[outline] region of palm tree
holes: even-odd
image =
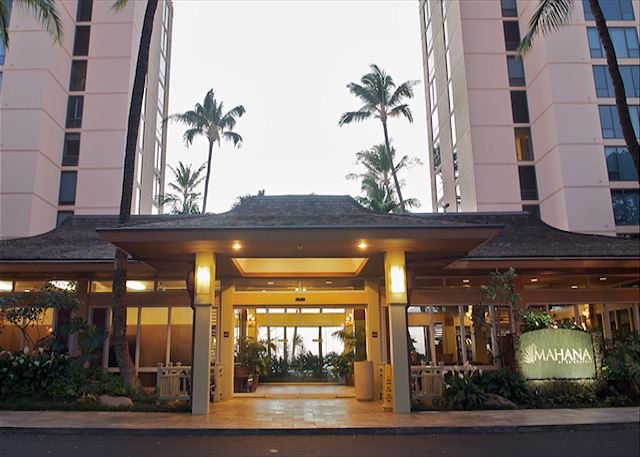
[[[245,112],[245,108],[241,105],[235,107],[225,113],[223,109],[223,102],[217,102],[212,88],[206,95],[202,104],[197,103],[194,109],[180,114],[171,115],[172,120],[185,124],[189,127],[184,133],[183,138],[188,148],[192,143],[195,137],[201,135],[206,137],[209,143],[206,177],[202,213],[206,212],[209,184],[211,172],[212,153],[214,144],[220,145],[222,139],[233,142],[234,146],[240,147],[243,140],[239,134],[233,131],[236,124],[236,118],[240,118]]]
[[[31,13],[38,21],[54,40],[57,44],[61,40],[63,31],[62,23],[54,0],[14,0],[12,5],[19,5],[26,9],[30,10]],[[0,3],[0,36],[1,42],[7,49],[9,46],[9,36],[8,29],[11,4],[3,0]]]
[[[200,174],[205,170],[206,164],[202,164],[197,170],[192,170],[191,164],[185,166],[181,161],[176,168],[169,166],[175,182],[168,185],[174,192],[159,197],[160,207],[169,204],[173,206],[171,212],[174,214],[195,214],[200,213],[198,205],[198,200],[201,194],[195,190],[205,178]]]
[[[386,150],[391,150],[387,123],[389,118],[405,116],[410,122],[414,122],[409,105],[402,102],[413,97],[413,88],[419,81],[407,81],[397,86],[392,78],[376,65],[372,64],[370,68],[370,72],[362,77],[359,84],[350,82],[347,87],[351,93],[361,100],[364,104],[359,110],[343,113],[339,121],[340,126],[365,120],[374,117],[381,121],[383,129]],[[402,195],[401,188],[391,156],[387,156],[401,210],[406,212],[406,203]]]
[[[345,177],[348,179],[361,181],[361,190],[365,195],[355,198],[360,204],[378,213],[397,213],[403,211],[397,199],[395,190],[391,184],[392,173],[389,164],[395,162],[396,149],[391,147],[391,161],[386,153],[386,148],[384,144],[378,144],[369,149],[356,153],[356,164],[363,165],[365,169],[365,173],[351,173]],[[414,167],[422,162],[417,158],[410,158],[405,155],[394,167],[397,175],[402,169]],[[405,207],[411,208],[420,206],[420,202],[414,198],[404,199]],[[404,186],[404,182],[400,181],[400,187]]]
[[[150,45],[155,14],[159,0],[147,0],[143,21],[130,104],[127,128],[122,187],[119,220],[119,225],[126,225],[130,220],[134,180],[135,154],[140,122],[145,82],[148,71]],[[112,340],[120,375],[126,385],[139,389],[141,385],[135,366],[131,358],[126,337],[126,316],[127,306],[125,300],[128,263],[128,256],[126,252],[120,249],[116,249],[112,294]],[[121,10],[127,5],[128,0],[115,0],[114,9]]]
[[[619,68],[616,54],[606,21],[598,0],[588,0],[591,11],[595,21],[599,37],[606,57],[608,69],[614,91],[617,109],[624,139],[634,164],[637,173],[640,173],[640,146],[634,130],[629,111],[623,80]],[[534,37],[540,33],[547,34],[569,24],[575,4],[578,0],[541,0],[530,21],[529,28],[518,49],[518,53],[521,57],[530,50],[533,44]]]

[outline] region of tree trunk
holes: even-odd
[[[387,158],[389,165],[394,181],[394,183],[398,197],[400,206],[402,211],[406,212],[405,202],[402,196],[400,184],[398,179],[393,161],[387,127],[386,120],[382,120],[384,135],[386,152]]]
[[[614,91],[617,109],[624,139],[633,161],[636,173],[640,175],[639,163],[640,147],[633,128],[623,82],[619,68],[616,54],[603,13],[598,0],[589,0],[590,8],[594,17],[600,40],[602,44],[606,57],[608,69]]]
[[[120,225],[128,223],[130,219],[135,168],[135,155],[139,129],[146,76],[148,71],[149,52],[155,14],[157,8],[158,0],[148,0],[144,16],[131,98],[127,129],[126,144],[119,221]],[[124,251],[117,249],[115,259],[115,266],[112,297],[113,329],[112,339],[120,374],[125,384],[137,388],[141,387],[129,350],[125,337],[126,333],[126,288],[128,255]]]
[[[203,203],[202,214],[206,214],[206,207],[208,198],[209,184],[211,172],[212,153],[213,147],[213,141],[209,140],[209,148],[207,166],[207,171],[205,181],[205,187],[204,192]]]

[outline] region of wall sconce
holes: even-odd
[[[391,293],[396,294],[402,294],[406,293],[406,281],[404,269],[402,266],[397,265],[395,266],[391,266],[389,276],[390,274],[390,287]]]
[[[211,290],[210,284],[211,282],[211,271],[209,265],[205,265],[201,266],[198,266],[196,272],[196,294],[209,294]]]
[[[248,314],[247,317],[247,323],[249,327],[254,327],[256,326],[255,315],[251,314]]]
[[[354,318],[353,313],[350,313],[345,316],[345,325],[348,326],[352,326],[354,322],[353,323]]]

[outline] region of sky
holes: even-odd
[[[370,63],[381,65],[398,83],[408,80],[423,80],[418,0],[366,1],[325,0],[249,1],[175,0],[169,108],[171,114],[192,109],[211,88],[228,109],[242,104],[247,112],[238,122],[235,129],[245,140],[238,150],[229,142],[214,149],[208,211],[219,212],[228,210],[238,196],[257,193],[261,188],[269,195],[298,194],[359,194],[359,182],[345,180],[347,173],[358,172],[354,154],[383,141],[381,123],[375,119],[339,128],[338,121],[341,113],[360,108],[358,100],[348,92],[346,85],[368,72]],[[401,175],[406,181],[403,196],[418,198],[423,204],[419,211],[430,211],[424,88],[421,81],[411,102],[415,123],[402,119],[390,120],[389,131],[397,153],[418,157],[424,163]],[[183,125],[171,124],[168,131],[167,163],[174,166],[178,161],[199,165],[206,161],[208,141],[200,136],[188,149],[182,141]]]

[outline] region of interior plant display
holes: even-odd
[[[523,331],[530,331],[548,328],[555,322],[554,318],[549,313],[543,312],[539,312],[529,311],[524,315],[523,320]]]
[[[235,392],[252,392],[256,390],[260,374],[267,375],[269,361],[267,345],[270,343],[249,337],[245,337],[238,340],[235,353],[234,386]]]
[[[354,363],[360,361],[366,361],[366,350],[365,331],[361,328],[355,328],[354,330],[348,329],[337,330],[332,335],[342,341],[344,345],[344,350],[342,354],[331,353],[327,355],[327,363],[332,369],[334,374],[348,385],[353,385],[354,381]]]

